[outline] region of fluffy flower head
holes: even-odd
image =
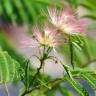
[[[84,23],[83,25],[84,22],[81,21],[76,18],[73,14],[71,8],[67,7],[69,8],[66,8],[62,11],[61,12],[57,12],[57,10],[52,8],[49,8],[48,10],[49,16],[49,20],[59,31],[64,32],[68,34],[75,35],[73,34],[78,34],[84,32],[85,30],[84,25],[83,27]]]
[[[43,31],[44,32],[40,32],[40,31],[38,28],[34,28],[34,32],[33,30],[34,34],[34,36],[36,40],[37,40],[40,45],[51,47],[55,47],[59,45],[60,44],[59,40],[60,42],[59,38],[60,40],[59,36],[60,38],[60,34],[55,30],[51,28],[50,29],[46,26]]]

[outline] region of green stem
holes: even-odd
[[[51,81],[47,84],[49,88],[47,88],[44,90],[43,91],[45,92],[49,90],[50,89],[51,90],[55,88],[56,88],[56,86],[60,84],[60,83],[64,81],[65,80],[61,78],[57,78],[59,79],[55,79],[54,81]],[[21,95],[21,96],[25,96],[25,95],[30,93],[35,90],[40,88],[41,87],[45,86],[43,85],[38,85],[34,87],[27,91],[26,92],[26,93]]]
[[[74,70],[74,66],[73,57],[73,46],[70,34],[69,37],[69,42],[70,54],[70,61],[73,68]]]
[[[33,77],[31,85],[33,85],[34,81],[39,74],[42,67],[43,67],[44,62],[45,61],[41,60],[41,63],[39,68],[38,68],[36,73]]]
[[[37,70],[36,74],[34,75],[30,84],[32,86],[33,85],[35,80],[40,73],[41,67],[42,69],[43,63],[45,61],[41,60],[41,62],[40,66]],[[29,93],[32,92],[33,88],[31,90],[27,90],[20,96],[24,96]]]
[[[40,67],[39,68],[37,68],[37,71],[33,77],[30,83],[30,89],[33,86],[34,82],[39,74],[40,74],[40,71],[41,70],[44,64],[44,61],[47,59],[45,58],[45,45],[43,49],[43,56],[39,60],[40,60]],[[30,92],[30,90],[25,90],[25,92],[21,95],[24,96]],[[27,75],[29,74],[26,73],[26,76],[28,77]],[[27,66],[28,67],[28,65]],[[27,71],[26,71],[27,72]],[[28,84],[27,84],[28,85]],[[28,87],[29,87],[29,86]],[[28,88],[29,89],[29,88]]]
[[[37,70],[36,74],[34,75],[32,80],[31,85],[33,85],[34,81],[39,74],[42,67],[43,67],[45,59],[46,59],[45,56],[45,47],[44,45],[43,51],[43,55],[40,60],[40,66]]]
[[[25,74],[25,78],[26,80],[25,81],[26,85],[25,83],[26,87],[26,90],[28,90],[29,86],[29,78],[28,74],[29,70],[29,61],[28,59],[26,63]]]
[[[56,57],[52,56],[49,56],[48,59],[53,59],[51,60],[55,61],[55,63],[59,62],[63,67],[70,78],[72,79],[72,77],[71,73],[69,69],[69,66],[65,64],[60,60]]]

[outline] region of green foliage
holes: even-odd
[[[65,86],[61,86],[60,85],[59,90],[62,95],[63,96],[74,96],[71,91],[69,91]]]
[[[21,79],[20,74],[23,74],[19,71],[22,70],[20,68],[20,64],[15,60],[5,51],[0,50],[0,83],[3,83],[4,84],[8,82],[13,82],[17,81]]]
[[[42,90],[40,93],[40,90],[36,90],[31,93],[27,95],[24,96],[28,96],[47,96],[43,94],[45,93],[42,93]]]
[[[88,91],[87,93],[86,89],[84,89],[84,87],[76,80],[71,80],[70,82],[70,79],[66,77],[66,80],[71,87],[77,92],[79,96],[89,96]]]
[[[3,51],[7,51],[10,56],[20,63],[20,66],[21,64],[23,68],[24,65],[23,63],[25,59],[21,54],[19,54],[9,41],[5,33],[4,35],[4,32],[0,31],[0,47]]]
[[[64,83],[67,83],[78,95],[79,96],[90,96],[90,93],[85,88],[78,80],[78,79],[74,79],[70,79],[66,73],[64,76],[64,78],[63,78],[52,80],[51,79],[47,82],[43,80],[42,82],[45,82],[45,84],[42,84],[41,82],[37,85],[35,85],[35,87],[31,90],[33,91],[31,91],[26,95],[24,96],[32,96],[30,95],[35,96],[35,95],[37,96],[39,93],[39,96],[55,96],[55,93],[56,91],[61,92],[59,93],[63,95],[61,96],[74,96],[72,92],[66,87]],[[73,69],[72,74],[72,76],[75,78],[79,78],[79,79],[80,80],[84,80],[90,87],[91,88],[95,91],[96,91],[96,85],[95,87],[96,83],[96,74],[92,71],[90,71],[90,72],[84,69],[85,70],[77,70],[76,73]],[[19,95],[22,96],[24,95]],[[42,80],[41,78],[40,82],[41,80]],[[49,87],[51,88],[48,88]]]
[[[95,59],[96,55],[96,49],[95,51],[96,47],[96,44],[95,46],[96,40],[91,38],[79,36],[74,36],[72,37],[72,41],[73,51],[72,49],[73,53],[73,62],[75,66],[76,68],[76,66],[79,67],[83,68],[84,67],[88,67],[90,64],[91,63],[96,61],[96,57]],[[60,50],[61,54],[63,54],[64,58],[65,57],[68,64],[70,63],[70,45],[68,44],[64,44],[65,45],[61,46]]]
[[[70,4],[70,7],[71,5],[73,9],[74,9],[78,7],[78,0],[64,0]]]
[[[59,0],[0,0],[0,17],[1,17],[3,21],[10,23],[25,24],[23,23],[29,24],[33,24],[37,22],[39,20],[43,21],[41,20],[45,19],[45,17],[43,13],[43,10],[44,12],[47,8],[47,7],[52,5],[55,6],[60,6],[60,4]]]
[[[96,83],[96,77],[95,70],[93,70],[95,71],[91,70],[90,67],[91,64],[96,62],[96,44],[95,46],[96,40],[92,39],[92,38],[77,36],[73,36],[71,39],[72,44],[73,48],[72,52],[73,54],[73,60],[72,58],[74,65],[75,63],[75,69],[70,73],[72,73],[72,77],[78,78],[85,81],[95,92],[96,89],[95,85]],[[66,79],[66,76],[64,76],[65,80],[71,88],[75,90],[79,95],[80,96],[89,96],[89,94],[85,88],[78,82],[78,79],[72,80],[71,80],[67,77]],[[69,44],[65,44],[65,45],[61,47],[60,52],[61,50],[61,54],[63,54],[66,59],[68,64],[71,62],[69,62],[70,56],[70,46]],[[90,69],[91,71],[87,71],[86,72],[86,68]],[[73,95],[69,95],[67,96],[71,96]],[[80,69],[79,71],[78,68],[80,68]],[[81,68],[82,68],[84,69],[81,70]],[[92,72],[89,72],[92,71],[94,72],[90,73]],[[66,89],[65,87],[64,90]],[[63,95],[66,96],[68,95]],[[67,92],[66,94],[68,94]],[[77,69],[77,72],[76,70]]]
[[[96,78],[93,78],[95,77],[90,74],[82,73],[81,74],[82,79],[83,79],[91,86],[94,91],[96,90]]]
[[[87,10],[87,13],[82,17],[86,17],[91,19],[96,20],[96,1],[94,0],[83,0],[83,2],[81,2],[80,0],[79,5],[83,7]]]
[[[86,13],[83,13],[85,14],[81,17],[84,18],[88,18],[94,20],[96,20],[96,1],[94,0],[82,0],[84,1],[78,0],[66,0],[66,3],[67,1],[70,5],[71,6],[72,6],[74,10],[75,8],[75,12],[77,7],[78,8],[80,6],[84,8],[85,10],[86,8]]]

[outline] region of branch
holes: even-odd
[[[63,78],[59,78],[57,79],[56,79],[52,81],[51,81],[48,83],[47,84],[49,88],[48,88],[45,90],[43,91],[45,92],[49,90],[51,90],[55,88],[56,88],[56,86],[60,84],[60,83],[64,81],[64,79]],[[27,91],[24,91],[26,92],[21,95],[22,96],[26,96],[24,95],[28,94],[37,89],[41,89],[39,88],[45,85],[38,85],[32,88]]]
[[[39,74],[40,74],[40,70],[41,70],[44,63],[44,61],[45,60],[41,59],[41,63],[39,68],[38,68],[36,73],[33,77],[31,84],[32,86],[34,82],[34,81]]]

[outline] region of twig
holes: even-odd
[[[36,74],[34,75],[32,80],[31,85],[33,85],[34,81],[39,74],[42,67],[44,63],[44,61],[42,59],[41,62],[40,66],[37,70]]]
[[[57,84],[58,85],[63,81],[65,80],[61,78],[57,78],[59,79],[55,79],[54,81],[50,81],[50,82],[46,84],[51,88],[47,88],[45,91],[46,93],[47,90],[51,90],[55,88],[56,88]],[[30,89],[21,95],[21,96],[25,96],[25,95],[30,93],[35,90],[40,88],[41,87],[45,85],[38,85]]]
[[[28,74],[29,70],[29,61],[30,63],[29,59],[26,63],[25,73],[26,83],[25,81],[26,85],[26,90],[28,90],[29,86],[28,81],[29,83],[29,78]]]
[[[53,56],[49,56],[49,59],[53,59],[51,60],[55,61],[55,63],[59,62],[63,67],[70,78],[72,79],[71,72],[70,74],[69,66],[65,64],[60,60],[58,60],[58,58]]]

